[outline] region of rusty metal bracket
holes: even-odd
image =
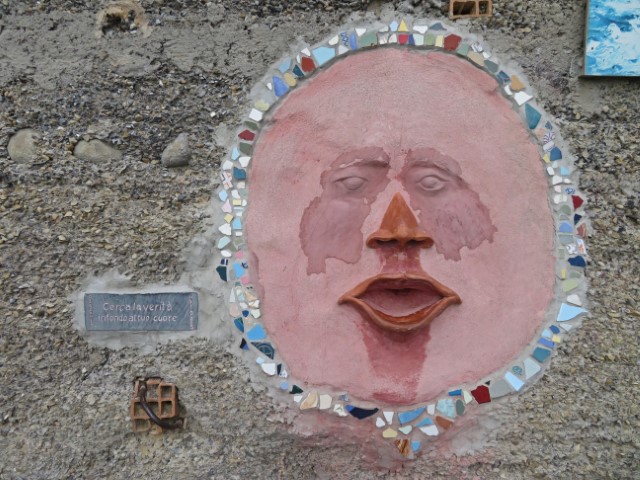
[[[137,433],[149,431],[153,433],[161,433],[165,430],[171,430],[184,427],[185,419],[180,417],[178,411],[178,390],[175,384],[165,382],[159,377],[137,378],[134,384],[134,395],[130,407],[130,413],[133,431]]]

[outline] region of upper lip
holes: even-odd
[[[410,332],[426,326],[449,306],[462,303],[460,297],[451,289],[425,273],[415,273],[379,274],[362,282],[339,298],[338,303],[350,303],[355,307],[369,320],[381,328],[397,332]]]

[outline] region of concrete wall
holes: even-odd
[[[581,187],[588,195],[591,230],[589,267],[591,316],[560,348],[547,373],[533,388],[494,407],[481,426],[437,444],[418,461],[372,472],[367,445],[350,445],[308,435],[298,427],[291,409],[278,405],[238,355],[229,330],[222,328],[209,340],[192,338],[144,350],[133,346],[114,351],[88,343],[75,328],[73,294],[86,286],[90,276],[115,271],[130,277],[121,284],[136,287],[177,283],[186,271],[201,269],[213,250],[206,240],[192,240],[215,226],[211,198],[224,149],[246,107],[249,90],[271,64],[298,45],[320,41],[348,22],[401,19],[402,15],[445,19],[446,1],[391,2],[307,1],[287,2],[215,2],[143,1],[137,28],[129,32],[107,27],[96,3],[64,0],[37,3],[3,0],[0,4],[0,299],[2,325],[0,343],[0,478],[324,478],[543,478],[635,478],[640,463],[638,338],[639,290],[638,178],[640,82],[627,79],[579,79],[583,53],[584,1],[496,1],[493,19],[456,22],[481,37],[496,55],[521,67],[546,111],[554,116],[581,171]],[[134,376],[155,373],[177,381],[188,419],[186,430],[157,437],[130,434],[128,410]],[[190,166],[167,170],[160,162],[162,150],[182,132],[190,135]],[[97,139],[118,150],[95,149],[86,155],[72,155],[79,142]],[[16,132],[27,127],[39,132],[35,141],[13,142],[11,160],[6,147]],[[222,304],[222,290],[212,283],[210,294]],[[187,249],[202,254],[186,258],[181,253]],[[148,21],[152,29],[139,28]]]

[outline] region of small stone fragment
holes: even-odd
[[[162,153],[161,158],[162,165],[169,168],[184,166],[189,165],[191,154],[188,142],[188,133],[181,133],[175,140],[166,147]]]
[[[36,143],[41,134],[32,129],[22,129],[12,136],[8,143],[7,149],[9,156],[14,162],[21,163],[29,163],[35,160],[37,152]]]
[[[117,161],[122,160],[122,153],[116,149],[97,139],[93,139],[89,141],[82,140],[74,147],[73,155],[80,160],[96,163],[102,163],[110,161]]]

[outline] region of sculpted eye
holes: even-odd
[[[360,189],[367,183],[367,179],[357,176],[350,176],[352,177],[347,177],[337,180],[336,182],[348,191],[354,192]]]
[[[438,176],[434,175],[426,175],[419,180],[418,185],[424,190],[428,192],[435,192],[440,190],[445,187],[446,181]]]

